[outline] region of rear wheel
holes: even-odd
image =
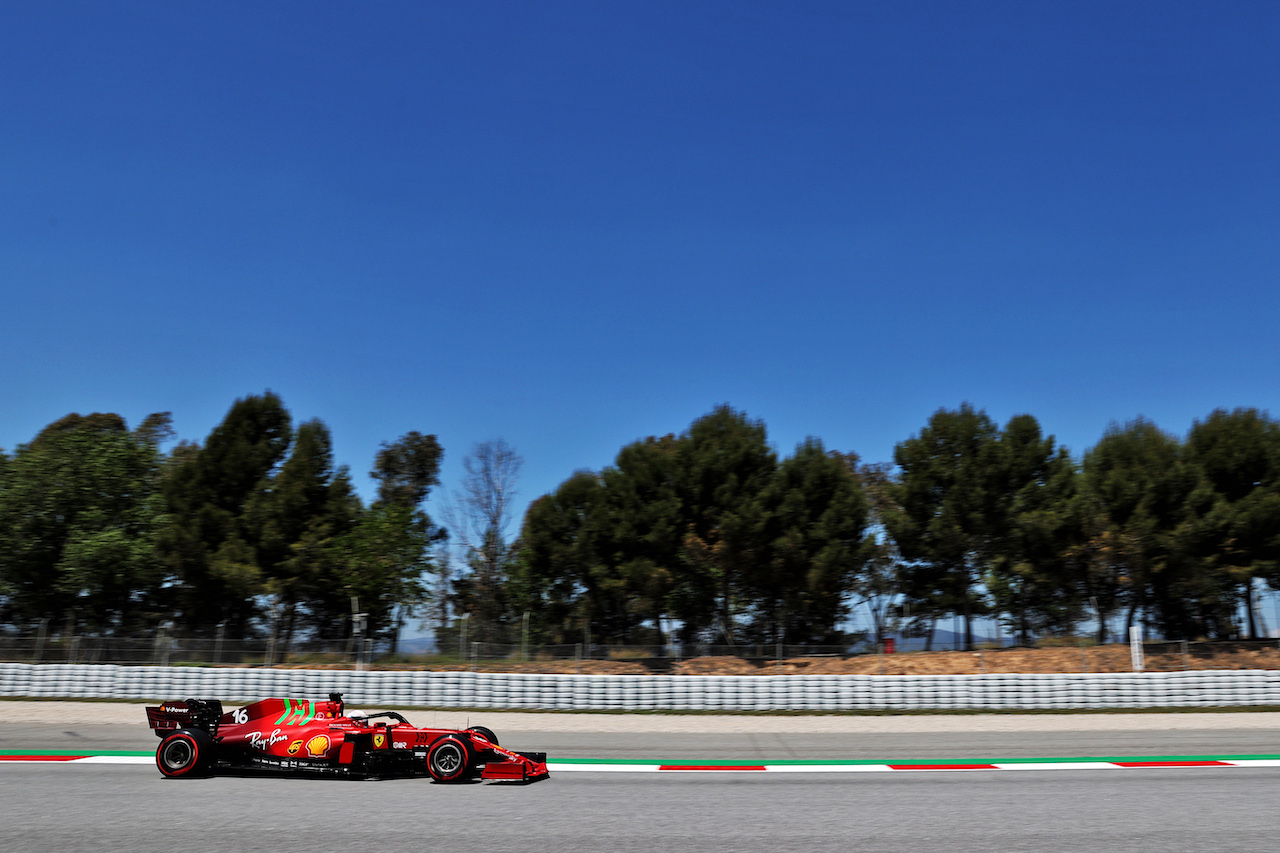
[[[156,753],[156,764],[162,775],[171,778],[188,778],[201,775],[209,766],[212,749],[212,739],[208,733],[199,729],[182,729],[169,735],[163,739]]]
[[[454,735],[446,735],[435,742],[428,751],[426,759],[428,773],[436,782],[451,783],[464,781],[469,775],[472,769],[473,755],[470,746],[461,738]]]

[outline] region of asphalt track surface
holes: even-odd
[[[1139,731],[1077,730],[1029,732],[1016,731],[832,733],[760,732],[739,733],[518,731],[511,734],[494,725],[503,744],[511,749],[543,751],[553,758],[593,758],[619,760],[652,760],[667,763],[694,761],[747,761],[848,759],[898,761],[965,761],[998,758],[1280,754],[1280,731],[1269,729],[1229,728]],[[102,751],[155,750],[158,740],[142,721],[138,725],[102,724],[0,723],[0,750],[66,750],[89,754]],[[778,727],[786,727],[786,719],[779,719]]]
[[[0,764],[0,851],[310,851],[579,851],[887,851],[911,853],[1000,850],[1004,853],[1075,850],[1148,851],[1263,850],[1280,845],[1280,768],[1221,768],[873,773],[560,773],[537,785],[435,785],[424,779],[371,782],[265,778],[163,779],[151,765],[38,764]],[[1240,726],[1160,731],[939,732],[875,733],[736,732],[732,733],[514,731],[501,739],[513,748],[546,750],[554,758],[646,759],[671,762],[790,759],[872,759],[939,762],[1024,757],[1280,754],[1278,731]],[[154,749],[157,740],[145,727],[114,724],[0,723],[0,749],[102,751]]]
[[[0,849],[15,851],[308,851],[587,851],[852,851],[931,853],[935,851],[1235,851],[1275,849],[1280,822],[1276,815],[1277,769],[1217,768],[1163,770],[858,774],[563,774],[530,786],[487,784],[442,787],[420,779],[376,782],[231,778],[167,781],[147,766],[21,764],[0,768]]]

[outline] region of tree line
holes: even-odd
[[[868,465],[810,439],[780,461],[767,442],[765,425],[727,407],[716,408],[681,434],[630,443],[605,470],[579,472],[530,506],[521,533],[519,558],[511,562],[512,611],[529,611],[541,639],[572,642],[582,631],[611,642],[707,639],[718,643],[844,643],[852,639],[842,631],[852,607],[868,608],[879,640],[890,627],[928,638],[939,620],[961,618],[966,646],[973,646],[975,619],[994,618],[1023,644],[1042,637],[1073,635],[1090,622],[1104,642],[1109,627],[1141,625],[1175,638],[1258,636],[1255,601],[1259,582],[1280,589],[1280,424],[1258,409],[1217,410],[1195,423],[1182,441],[1143,418],[1112,427],[1077,461],[1029,415],[1017,415],[1000,427],[985,412],[964,405],[937,411],[919,432],[895,446],[893,464]]]
[[[530,504],[514,540],[506,538],[521,460],[504,441],[482,442],[465,458],[463,490],[440,526],[424,509],[438,480],[443,451],[435,436],[412,432],[381,446],[372,463],[378,496],[367,506],[354,491],[348,469],[334,464],[329,429],[317,419],[294,426],[279,396],[269,393],[239,399],[205,440],[161,448],[175,436],[168,414],[153,415],[131,430],[117,414],[68,415],[0,459],[0,624],[124,635],[146,633],[168,620],[190,635],[342,637],[353,631],[353,603],[366,615],[368,635],[392,642],[409,619],[429,619],[439,641],[542,642],[847,644],[851,610],[870,612],[877,640],[893,629],[928,637],[939,620],[961,619],[970,645],[976,619],[994,619],[1020,640],[1071,635],[1090,622],[1099,634],[1136,623],[1177,638],[1255,636],[1258,586],[1280,587],[1280,424],[1257,409],[1214,410],[1180,439],[1144,419],[1114,425],[1077,460],[1028,414],[999,425],[970,405],[936,411],[920,431],[896,445],[892,464],[867,464],[812,437],[780,459],[762,423],[728,406],[717,407],[680,433],[636,440],[601,471],[580,471]]]
[[[69,415],[47,426],[31,441],[0,457],[0,623],[22,628],[43,621],[51,632],[135,636],[168,621],[189,635],[247,637],[273,630],[287,642],[304,634],[341,638],[352,631],[353,603],[365,616],[368,635],[394,640],[398,627],[429,599],[423,575],[431,569],[432,546],[445,535],[422,508],[437,480],[442,450],[435,436],[412,432],[380,447],[370,473],[378,485],[377,498],[367,507],[353,489],[348,469],[334,465],[330,432],[323,422],[313,419],[295,427],[280,397],[269,392],[238,400],[202,444],[183,441],[166,454],[160,446],[175,436],[168,413],[153,414],[132,430],[118,414]]]

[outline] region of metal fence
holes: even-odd
[[[36,664],[45,663],[248,666],[345,664],[350,665],[458,663],[489,664],[508,662],[608,660],[639,662],[661,672],[671,664],[690,657],[731,656],[758,663],[794,657],[849,657],[850,647],[777,644],[735,645],[696,644],[683,647],[662,645],[644,646],[588,643],[541,645],[466,642],[438,650],[411,643],[393,651],[388,643],[353,638],[334,640],[318,639],[281,644],[262,639],[192,638],[160,632],[152,637],[77,636],[0,635],[0,661]]]
[[[614,661],[634,663],[655,674],[671,672],[684,659],[708,657],[733,657],[758,666],[795,659],[876,659],[875,670],[882,674],[910,670],[912,658],[924,652],[877,646],[822,646],[789,644],[646,646],[587,643],[551,645],[503,644],[473,642],[450,644],[444,649],[428,649],[410,641],[393,653],[388,644],[354,638],[309,640],[286,645],[261,639],[194,638],[162,632],[150,637],[53,636],[0,634],[0,661],[31,664],[63,663],[169,666],[225,666],[406,667],[458,666],[499,669],[506,665],[586,661]],[[1246,656],[1249,669],[1280,669],[1280,645],[1276,640],[1202,643],[1179,640],[1144,642],[1141,670],[1161,672],[1240,667],[1240,662],[1220,663],[1214,659],[1228,653]],[[1039,648],[1054,651],[1055,672],[1090,672],[1121,668],[1106,659],[1129,653],[1120,645],[1098,646],[1089,641],[1063,642],[1043,643]],[[1024,647],[985,646],[967,651],[969,672],[1003,672]]]

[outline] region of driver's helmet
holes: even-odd
[[[347,713],[347,715],[350,720],[358,725],[362,726],[367,725],[368,713],[362,710],[354,710]]]

